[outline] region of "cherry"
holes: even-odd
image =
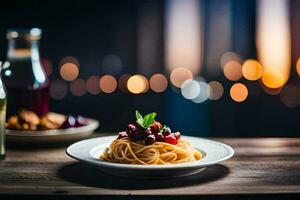
[[[165,140],[164,135],[161,133],[158,133],[154,134],[156,140],[162,142],[166,141]]]
[[[145,130],[144,131],[145,136],[151,135],[152,133],[151,129],[149,128],[148,128]]]
[[[133,124],[128,124],[127,128],[126,133],[129,135],[137,130],[137,127]]]
[[[119,132],[117,140],[118,139],[122,139],[120,138],[128,137],[127,133],[124,131],[120,132]]]
[[[177,140],[180,139],[181,136],[180,132],[177,132],[173,133]]]
[[[167,143],[175,145],[178,144],[178,141],[175,135],[171,134],[172,135],[165,136],[165,142],[167,142]]]
[[[148,135],[145,139],[145,143],[146,145],[150,145],[156,142],[155,136],[153,135]]]
[[[67,116],[66,120],[64,122],[61,127],[65,129],[70,128],[75,126],[76,122],[76,120],[74,116],[70,115],[68,116]]]
[[[163,132],[165,136],[171,135],[171,133],[172,133],[170,128],[169,127],[165,127],[164,132]]]
[[[80,115],[79,114],[76,118],[75,125],[75,127],[81,127],[85,125],[86,123],[86,122],[85,118]]]
[[[162,124],[160,122],[156,121],[151,125],[150,129],[151,128],[152,133],[158,133],[162,127]]]

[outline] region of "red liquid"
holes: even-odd
[[[38,65],[33,65],[30,57],[26,58],[18,59],[10,59],[10,67],[3,70],[3,79],[6,86],[8,96],[7,97],[7,117],[17,114],[21,109],[25,109],[30,110],[36,112],[40,116],[41,116],[49,112],[49,84],[46,76],[43,71],[38,69],[42,67],[38,61]]]
[[[7,106],[7,116],[10,116],[16,114],[19,110],[23,109],[27,109],[33,111],[39,115],[40,116],[41,116],[48,113],[49,111],[49,86],[42,88],[34,90],[28,90],[11,88],[7,88],[8,97]]]

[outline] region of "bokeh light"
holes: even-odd
[[[98,76],[90,76],[92,77],[88,78],[86,85],[87,87],[87,91],[91,94],[96,95],[100,93],[99,78]]]
[[[143,92],[145,91],[147,87],[147,82],[146,84],[145,80],[142,75],[134,75],[130,77],[127,82],[127,87],[130,92],[134,94],[138,94]]]
[[[240,55],[234,52],[227,52],[223,54],[220,60],[220,65],[222,69],[224,68],[225,64],[229,62],[230,61],[235,61],[239,63],[241,63],[242,59],[241,59]]]
[[[198,82],[194,80],[188,79],[190,80],[187,80],[182,84],[181,89],[181,94],[182,94],[184,98],[189,99],[193,99],[197,97],[199,95],[200,91],[200,87]]]
[[[58,80],[55,80],[51,81],[50,86],[50,91],[49,91],[51,98],[58,100],[60,100],[64,98],[67,94],[68,90],[68,86],[67,86],[66,82],[65,82],[62,80],[56,79]]]
[[[210,88],[210,92],[209,99],[213,100],[217,100],[221,98],[223,96],[224,90],[223,86],[220,82],[216,81],[212,81],[209,83],[208,84]]]
[[[242,73],[245,79],[252,81],[259,80],[257,79],[261,78],[263,72],[263,68],[262,66],[257,60],[253,59],[249,59],[245,61],[242,66]]]
[[[116,55],[111,54],[106,56],[105,56],[102,62],[102,69],[105,73],[114,74],[119,74],[121,72],[122,68],[122,62],[120,58]]]
[[[235,83],[230,89],[230,95],[233,100],[237,102],[241,102],[245,101],[248,95],[248,90],[246,86],[244,84],[240,83]]]
[[[113,76],[109,75],[105,75],[101,77],[100,82],[100,90],[104,92],[105,93],[111,93],[115,91],[117,87],[117,82],[115,78]]]
[[[280,98],[282,102],[285,106],[290,107],[290,108],[295,107],[300,105],[300,87],[297,85],[289,84],[291,85],[286,85],[282,90],[280,94]]]
[[[180,88],[181,86],[186,80],[191,79],[193,78],[193,74],[192,73],[189,69],[185,68],[177,68],[175,69],[171,72],[170,79],[173,85],[176,87]]]
[[[298,58],[296,65],[296,70],[299,77],[300,75],[300,58]]]
[[[149,82],[147,78],[146,77],[142,75],[137,75],[140,76],[142,78],[145,84],[145,87],[142,93],[146,93],[149,89]]]
[[[67,81],[72,81],[74,80],[78,77],[79,73],[79,69],[77,65],[73,63],[67,63],[63,64],[60,68],[60,74],[63,79]]]
[[[282,74],[279,70],[274,69],[270,69],[270,70],[265,71],[262,76],[262,80],[263,84],[269,88],[274,89],[282,87],[284,83],[284,78]]]
[[[124,74],[119,78],[118,83],[118,87],[122,92],[126,93],[130,92],[129,91],[127,87],[127,82],[130,77],[130,75],[128,74]]]
[[[224,65],[223,71],[224,69],[224,74],[227,79],[232,81],[236,81],[240,79],[242,76],[242,67],[240,63],[237,61],[233,60],[228,62]]]
[[[85,80],[79,78],[75,80],[70,83],[70,89],[71,93],[75,96],[83,96],[86,92],[86,84]]]
[[[150,88],[155,92],[160,93],[165,91],[168,86],[168,81],[166,77],[162,74],[156,73],[158,74],[154,74],[150,79]]]
[[[199,81],[201,82],[198,82],[200,90],[199,95],[198,93],[197,97],[193,98],[192,101],[196,103],[201,103],[205,101],[209,98],[210,94],[210,89],[209,85],[205,82],[203,81]]]

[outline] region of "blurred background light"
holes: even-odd
[[[208,84],[210,88],[210,90],[209,97],[207,97],[211,100],[216,100],[220,99],[223,95],[224,91],[223,85],[220,82],[216,81],[212,81],[208,83]]]
[[[237,102],[241,102],[245,101],[248,96],[248,90],[246,86],[244,84],[240,83],[235,83],[230,89],[230,95],[233,100]]]
[[[242,59],[240,55],[234,52],[232,52],[228,51],[230,52],[225,52],[222,56],[220,60],[220,65],[222,69],[224,68],[225,64],[231,61],[235,61],[239,63],[243,62],[242,61]]]
[[[264,68],[265,71],[268,71],[263,78],[266,82],[263,81],[268,87],[273,88],[278,88],[284,85],[289,78],[291,61],[291,47],[290,24],[289,20],[290,16],[289,11],[288,0],[258,0],[257,3],[257,20],[256,45],[258,50],[258,54],[259,60]],[[270,73],[269,70],[273,70]],[[271,80],[273,77],[275,80]]]
[[[130,92],[129,91],[127,87],[127,82],[130,77],[130,75],[128,74],[124,74],[119,78],[118,83],[118,87],[122,92],[126,93]]]
[[[292,108],[300,105],[300,87],[298,85],[290,84],[285,86],[284,87],[280,94],[280,98],[283,104],[288,107]]]
[[[90,77],[89,77],[86,83],[87,89],[87,91],[91,94],[96,95],[100,93],[100,89],[99,78],[98,76],[92,76]]]
[[[145,85],[145,87],[142,93],[146,93],[149,89],[149,81],[148,80],[145,76],[141,75],[137,75],[141,77],[139,78],[142,78]]]
[[[157,73],[157,74],[152,75],[152,78],[151,76],[149,83],[150,81],[150,88],[155,92],[159,93],[163,92],[167,89],[168,85],[168,81],[166,77],[162,74]]]
[[[67,81],[72,81],[74,80],[78,77],[79,73],[79,69],[77,65],[73,63],[67,63],[63,64],[60,68],[60,74],[63,79]]]
[[[192,73],[189,69],[185,68],[178,68],[174,69],[171,73],[170,78],[171,83],[176,87],[180,88],[181,86],[186,80],[191,79],[193,78],[193,74]]]
[[[300,75],[300,59],[299,57],[296,63],[296,70],[299,77]]]
[[[282,87],[284,83],[284,78],[282,74],[279,70],[274,69],[270,69],[266,71],[265,71],[262,76],[262,80],[263,84],[269,88],[274,89]]]
[[[254,59],[249,59],[245,61],[242,66],[242,73],[245,79],[252,81],[254,81],[260,79],[262,75],[263,71],[262,65],[256,60]]]
[[[68,86],[67,86],[66,82],[65,82],[62,80],[59,79],[51,81],[50,86],[50,91],[49,91],[51,98],[58,100],[60,100],[64,98],[67,94],[68,90]]]
[[[109,75],[105,75],[100,78],[100,90],[104,92],[105,93],[111,93],[115,91],[117,87],[117,82],[115,78],[113,76]]]
[[[202,44],[201,37],[202,39],[201,26],[201,16],[200,12],[201,8],[200,1],[196,0],[190,0],[186,1],[178,0],[167,0],[166,5],[166,15],[165,21],[166,25],[165,34],[165,48],[166,62],[167,68],[171,71],[177,68],[181,67],[185,67],[189,69],[193,74],[197,74],[200,70],[202,61],[202,53],[201,48]]]
[[[199,95],[200,91],[200,87],[198,82],[194,80],[190,80],[192,79],[188,80],[187,80],[182,84],[181,89],[181,94],[182,94],[184,98],[189,99],[193,99],[197,97]]]
[[[106,56],[105,56],[102,62],[102,68],[103,72],[110,74],[116,75],[120,73],[122,70],[122,62],[119,56],[111,54]]]
[[[134,94],[138,94],[144,92],[147,87],[147,83],[146,85],[145,81],[141,75],[134,75],[130,77],[127,82],[127,87],[130,92]]]
[[[80,78],[79,78],[75,80],[70,83],[70,89],[71,93],[75,96],[83,96],[86,92],[86,84],[85,80],[84,80]]]
[[[228,62],[224,65],[223,71],[224,69],[224,74],[227,79],[232,81],[236,81],[240,79],[242,76],[242,67],[240,63],[237,61],[233,60]]]
[[[201,82],[198,82],[200,90],[199,94],[194,98],[191,100],[196,103],[201,103],[205,101],[209,98],[210,94],[210,89],[209,85],[205,82],[203,81],[199,81]]]

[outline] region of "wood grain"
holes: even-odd
[[[178,195],[182,196],[189,195],[234,195],[257,194],[292,194],[297,195],[300,191],[300,138],[289,139],[285,138],[237,139],[215,139],[230,145],[235,149],[236,155],[231,159],[221,164],[209,167],[201,173],[188,177],[175,179],[159,180],[144,180],[120,178],[105,174],[90,166],[77,162],[70,158],[65,153],[65,147],[38,149],[21,149],[15,148],[7,150],[7,159],[0,162],[0,194],[42,194],[95,195],[164,195],[171,196]]]

